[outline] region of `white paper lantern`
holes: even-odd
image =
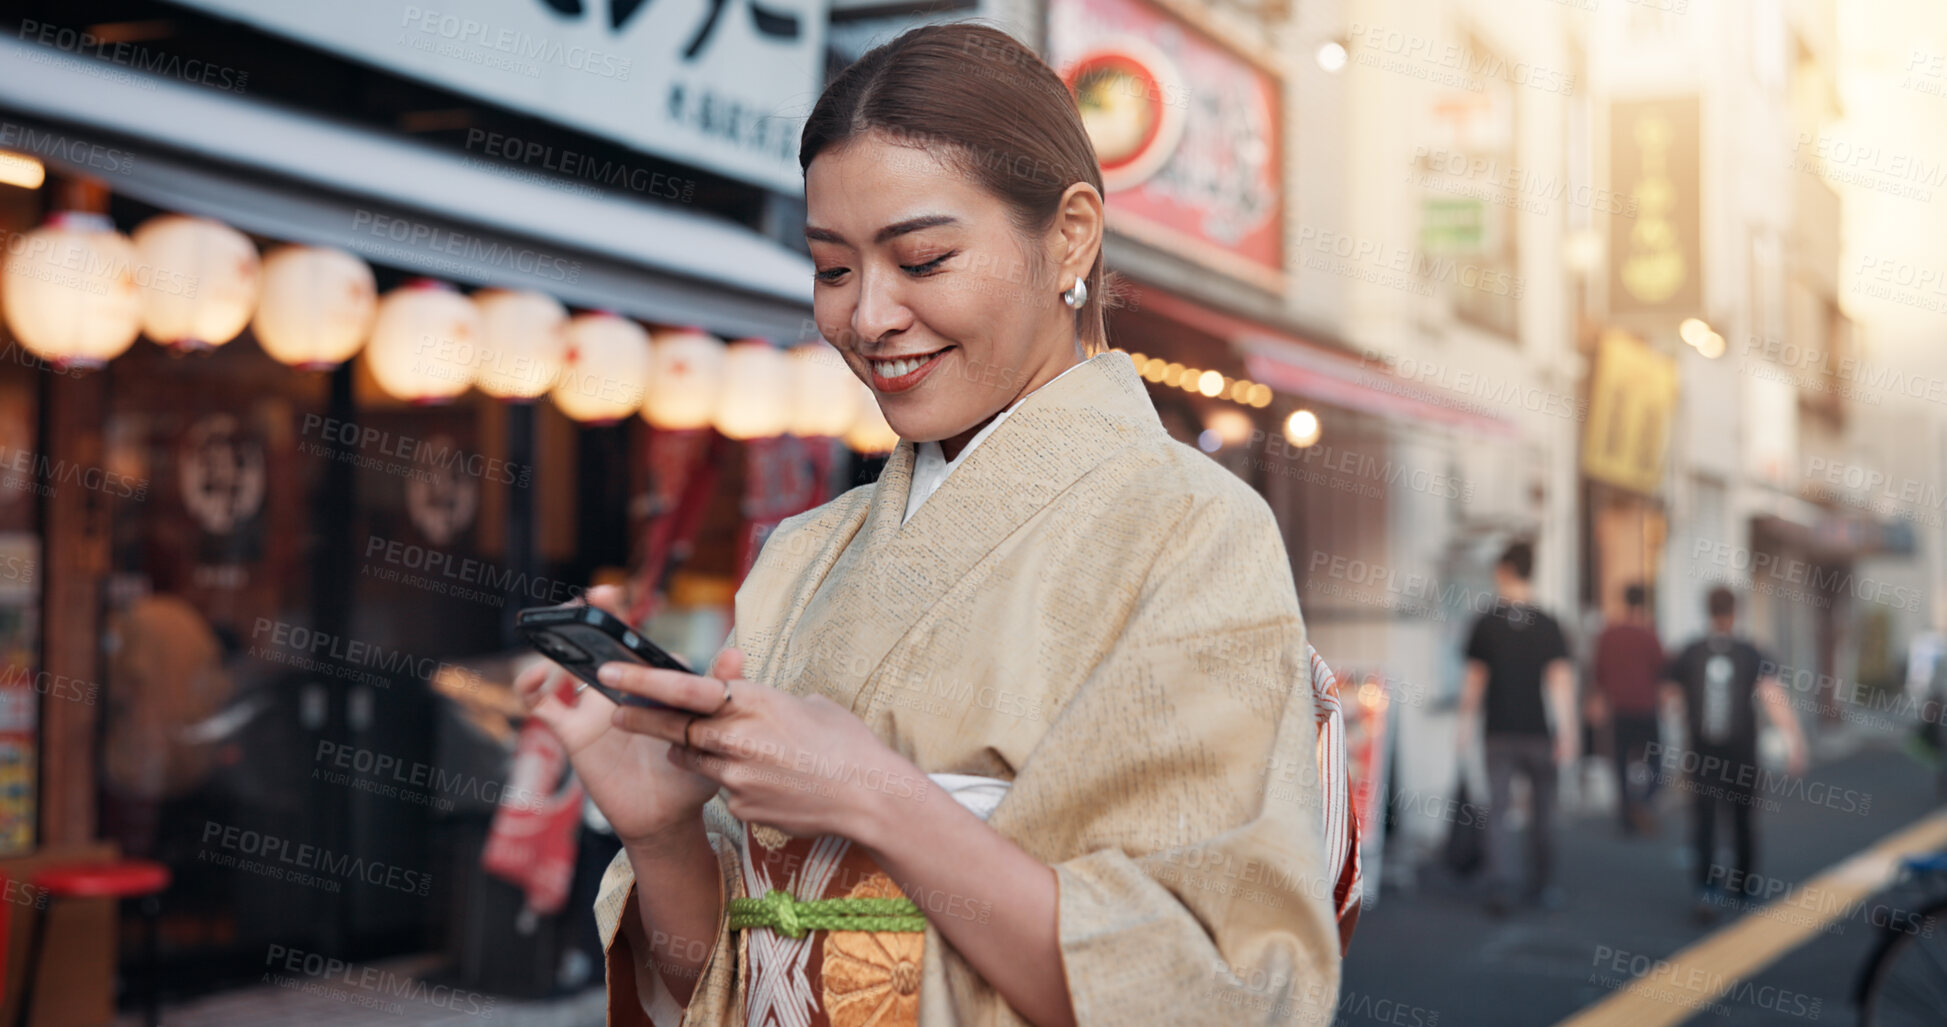
[[[289,244],[271,253],[263,263],[262,293],[252,325],[254,335],[268,355],[285,364],[307,372],[329,370],[354,356],[365,342],[373,324],[377,306],[376,281],[368,265],[360,258],[333,248]]]
[[[0,271],[0,314],[26,349],[62,367],[98,368],[128,349],[140,331],[142,294],[137,278],[141,257],[131,241],[115,231],[106,215],[58,211],[41,227],[10,243]]]
[[[844,435],[857,419],[858,379],[835,348],[823,340],[794,347],[788,353],[792,377],[792,405],[787,429],[792,435],[837,437]]]
[[[868,454],[890,452],[900,440],[885,418],[871,389],[862,382],[857,382],[857,412],[854,422],[844,437],[845,445],[858,452]]]
[[[254,244],[240,232],[214,220],[171,214],[150,218],[132,235],[149,280],[142,282],[142,327],[151,340],[181,352],[213,349],[234,339],[250,320],[256,306],[261,283],[260,261]]]
[[[730,439],[743,440],[780,435],[787,430],[791,409],[791,371],[788,360],[780,350],[763,340],[740,340],[730,344],[725,355],[724,388],[714,419],[716,429]]]
[[[651,353],[648,333],[636,323],[609,312],[593,312],[575,316],[566,329],[568,344],[562,372],[549,394],[557,407],[568,417],[586,424],[610,424],[641,408],[651,376]]]
[[[472,382],[471,355],[477,352],[482,336],[480,315],[471,302],[449,283],[417,278],[386,294],[381,300],[371,337],[363,356],[381,389],[391,396],[420,404],[445,403],[464,392]]]
[[[556,299],[538,292],[492,288],[475,293],[472,299],[482,323],[482,344],[472,356],[473,382],[489,395],[505,400],[528,401],[548,392],[560,374],[567,347],[568,312]]]
[[[714,419],[725,379],[726,347],[722,341],[694,327],[655,332],[652,343],[653,375],[641,416],[656,428],[668,430],[683,430],[709,427]]]

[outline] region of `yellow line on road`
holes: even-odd
[[[1563,1021],[1556,1027],[1668,1027],[1688,1020],[1837,919],[1857,911],[1856,902],[1885,889],[1902,857],[1947,848],[1947,813],[1937,813],[1920,820],[1826,870],[1777,899],[1670,956],[1658,959],[1621,989]],[[1594,976],[1599,977],[1643,954],[1612,952],[1606,962],[1599,947]]]

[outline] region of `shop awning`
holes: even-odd
[[[1520,433],[1517,423],[1492,410],[1398,376],[1379,364],[1366,362],[1257,322],[1220,312],[1158,288],[1130,284],[1130,304],[1229,343],[1244,359],[1250,377],[1284,394],[1420,425],[1438,425],[1496,437],[1517,438]]]
[[[0,40],[0,138],[52,166],[101,177],[113,190],[166,209],[209,216],[254,233],[294,241],[340,246],[369,260],[459,282],[538,289],[576,306],[609,309],[651,321],[694,324],[719,334],[796,341],[808,330],[811,260],[739,224],[668,207],[570,190],[567,180],[553,180],[498,161],[452,153],[422,143],[203,86],[140,74],[10,38]],[[105,162],[99,147],[113,147],[129,159]]]

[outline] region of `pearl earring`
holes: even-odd
[[[1088,286],[1082,277],[1077,276],[1073,285],[1062,293],[1062,299],[1069,308],[1078,310],[1086,303],[1088,296]]]

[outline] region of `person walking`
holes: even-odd
[[[1788,744],[1787,773],[1798,777],[1805,768],[1806,743],[1780,682],[1766,669],[1777,666],[1749,641],[1734,634],[1737,597],[1727,588],[1718,585],[1706,596],[1710,625],[1708,633],[1685,648],[1666,668],[1666,696],[1683,703],[1687,729],[1686,750],[1665,755],[1661,765],[1682,767],[1688,776],[1684,786],[1692,793],[1693,831],[1698,898],[1694,913],[1700,922],[1710,923],[1726,897],[1720,881],[1736,887],[1754,872],[1756,852],[1753,810],[1762,773],[1758,766],[1755,700],[1760,700]],[[1716,872],[1716,825],[1727,815],[1731,822],[1736,861],[1730,873]]]
[[[1623,835],[1655,834],[1657,827],[1650,805],[1659,784],[1656,773],[1643,773],[1640,797],[1632,783],[1631,768],[1643,762],[1651,744],[1659,739],[1657,700],[1666,656],[1649,618],[1646,586],[1636,582],[1625,589],[1625,618],[1606,627],[1599,636],[1593,660],[1598,718],[1609,722],[1618,784],[1618,806]]]
[[[1552,883],[1551,823],[1558,765],[1573,765],[1579,732],[1573,668],[1564,634],[1555,619],[1532,605],[1530,584],[1534,558],[1532,544],[1518,540],[1507,547],[1495,567],[1497,599],[1492,609],[1475,622],[1465,652],[1467,667],[1461,703],[1461,746],[1470,745],[1474,716],[1484,708],[1482,731],[1489,782],[1487,865],[1490,915],[1504,915],[1515,894],[1517,881],[1511,783],[1517,773],[1527,780],[1531,801],[1525,898],[1532,903],[1556,909],[1563,899]],[[1554,707],[1552,742],[1543,690]]]

